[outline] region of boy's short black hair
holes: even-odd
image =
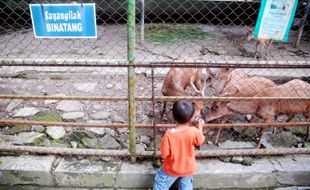
[[[190,121],[194,114],[194,103],[190,101],[186,100],[179,100],[173,104],[173,116],[175,121],[181,124],[182,124],[186,123]]]

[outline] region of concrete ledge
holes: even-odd
[[[50,174],[50,170],[55,156],[23,156],[15,157],[9,156],[5,156],[0,158],[0,184],[3,185],[31,184],[39,184],[43,186],[52,186],[53,184],[52,176]]]
[[[281,157],[277,159],[272,161],[276,169],[277,176],[278,182],[277,180],[278,185],[283,186],[291,185],[292,186],[309,186],[310,184],[310,169],[309,156],[297,156],[295,157],[291,157],[291,159],[281,158]]]
[[[55,186],[70,187],[74,186],[75,187],[113,187],[119,169],[122,162],[102,162],[98,161],[80,160],[62,160],[56,169],[53,173],[54,178]]]
[[[142,164],[137,164],[123,163],[118,175],[116,182],[116,187],[119,188],[133,188],[133,189],[137,188],[141,188],[152,187],[156,171],[153,167],[151,163],[152,162],[145,162]]]
[[[156,169],[152,166],[151,162],[145,162],[133,164],[126,162],[119,161],[111,162],[96,161],[69,159],[62,159],[54,171],[50,171],[55,156],[21,156],[19,157],[5,156],[0,158],[0,190],[2,185],[24,185],[29,184],[33,186],[43,186],[64,189],[68,188],[83,189],[93,188],[102,189],[106,188],[125,189],[146,189],[152,186]],[[194,178],[194,187],[201,189],[248,189],[269,188],[299,186],[310,189],[310,155],[301,155],[297,156],[275,157],[269,158],[255,159],[253,166],[244,166],[239,164],[225,163],[215,159],[201,160],[198,161],[198,171]]]
[[[268,159],[263,159],[259,160],[256,160],[252,166],[244,166],[239,164],[227,163],[222,162],[218,160],[207,160],[199,162],[198,167],[199,168],[196,175],[194,179],[194,186],[198,188],[222,189],[229,188],[256,188],[275,187],[277,182],[277,176],[275,172],[275,169],[272,164]]]

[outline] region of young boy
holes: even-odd
[[[194,150],[196,146],[201,145],[204,141],[205,138],[202,132],[202,128],[204,124],[203,120],[199,118],[198,125],[198,129],[190,124],[194,113],[194,106],[192,102],[185,100],[181,100],[174,103],[173,108],[173,116],[176,124],[176,128],[168,129],[163,137],[160,149],[162,160],[163,158],[163,166],[157,172],[155,177],[155,181],[153,186],[153,190],[168,190],[171,185],[178,179],[179,184],[179,190],[193,190],[193,175],[196,171],[196,163]]]

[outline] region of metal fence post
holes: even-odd
[[[143,44],[144,44],[144,38],[145,18],[144,13],[145,15],[145,4],[144,0],[140,0],[141,2],[141,19],[140,23],[141,21],[140,34],[140,43]]]
[[[152,90],[151,89],[152,93],[152,112],[153,118],[152,122],[153,128],[153,140],[154,138],[153,142],[154,150],[155,150],[154,152],[154,156],[156,155],[156,151],[157,145],[156,139],[157,131],[156,126],[156,122],[155,105],[155,94],[154,90],[155,86],[154,81],[154,66],[152,66],[151,69],[152,85],[151,84]]]
[[[135,28],[136,30],[135,21],[135,8],[136,10],[135,0],[128,0],[127,21],[127,58],[129,63],[128,72],[128,101],[129,111],[128,115],[129,121],[129,149],[131,156],[131,162],[135,162],[136,158],[133,156],[136,152],[136,132],[135,128],[136,124],[136,109],[135,92],[136,86],[135,65]]]
[[[308,0],[306,7],[304,11],[304,15],[302,19],[300,24],[299,25],[299,31],[295,46],[295,47],[299,48],[301,38],[302,34],[307,18],[310,7],[310,0]]]

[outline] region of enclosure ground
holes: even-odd
[[[146,37],[144,43],[141,41],[139,32],[137,32],[136,41],[136,61],[150,62],[171,61],[185,61],[189,62],[196,61],[219,63],[227,61],[254,61],[254,55],[255,41],[247,41],[247,29],[243,26],[237,26],[221,25],[217,26],[204,24],[183,25],[179,24],[175,25],[171,24],[147,24],[145,33]],[[6,59],[101,59],[107,61],[127,61],[127,25],[98,25],[98,39],[35,39],[33,33],[32,29],[23,29],[23,30],[1,35],[0,48],[0,57]],[[304,33],[299,49],[294,47],[297,36],[297,31],[290,31],[289,43],[274,42],[271,47],[270,54],[267,60],[272,61],[309,61],[310,57],[309,34]],[[186,28],[172,36],[172,40],[166,39],[156,39],[160,36],[165,36],[167,32],[173,32],[181,28]],[[153,35],[155,29],[157,36]],[[162,30],[168,27],[168,31]],[[197,32],[197,28],[202,29]]]

